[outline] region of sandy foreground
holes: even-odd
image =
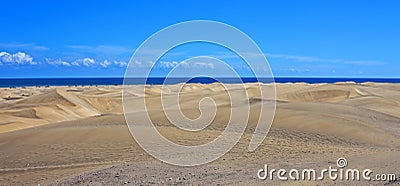
[[[257,92],[259,84],[246,84],[248,97],[251,107],[250,118],[245,132],[237,145],[229,152],[214,162],[194,167],[180,167],[167,164],[151,157],[137,144],[131,135],[125,121],[121,100],[121,86],[48,87],[0,88],[0,185],[143,185],[166,184],[201,185],[335,185],[394,185],[400,183],[400,84],[366,83],[361,84],[347,83],[325,84],[277,84],[277,110],[270,132],[259,148],[252,152],[247,149],[258,119],[260,98]],[[198,103],[204,97],[213,97],[218,109],[213,123],[200,132],[189,132],[178,129],[169,122],[162,111],[160,100],[161,87],[157,86],[148,86],[145,92],[133,86],[127,95],[126,99],[139,101],[146,96],[150,116],[160,133],[173,142],[184,145],[197,145],[209,142],[216,138],[224,129],[230,113],[230,101],[223,87],[218,84],[203,85],[199,84],[188,84],[182,89],[179,102],[183,113],[189,118],[196,119],[200,114]],[[328,177],[323,180],[299,181],[259,180],[256,173],[266,165],[275,169],[314,169],[319,171],[330,166],[337,168],[336,160],[343,156],[348,162],[347,168],[363,170],[367,168],[373,170],[372,178],[376,173],[387,174],[396,174],[397,181],[332,181]],[[139,123],[144,117],[145,112],[130,113]],[[172,92],[177,91],[175,85],[169,85],[168,91]],[[228,85],[228,89],[234,92],[238,85]],[[262,85],[263,89],[272,85]]]

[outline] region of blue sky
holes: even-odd
[[[0,14],[1,19],[0,40],[0,78],[55,77],[122,77],[133,53],[145,39],[164,27],[184,21],[195,20],[213,20],[229,24],[241,30],[252,38],[259,46],[267,58],[275,76],[326,77],[400,77],[400,50],[400,1],[355,1],[347,0],[325,1],[192,1],[144,1],[140,2],[130,1],[57,1],[43,0],[41,1],[8,1],[2,2]],[[205,46],[188,46],[179,48],[160,59],[160,68],[168,69],[186,59],[198,55],[214,55],[230,63],[223,50]],[[212,65],[205,65],[198,68],[213,68]]]

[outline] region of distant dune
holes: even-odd
[[[378,171],[400,175],[400,154],[400,84],[368,83],[358,84],[350,82],[330,84],[315,84],[295,83],[277,84],[277,109],[271,131],[260,147],[253,153],[247,152],[247,146],[257,123],[261,100],[274,98],[260,98],[257,84],[246,84],[248,98],[235,94],[238,85],[228,85],[227,88],[240,99],[248,99],[251,106],[250,119],[245,134],[234,149],[213,163],[198,167],[182,168],[161,163],[147,155],[136,143],[131,136],[124,120],[121,98],[122,90],[120,86],[105,86],[28,88],[0,88],[0,184],[10,185],[59,184],[65,185],[120,184],[240,184],[265,185],[266,181],[257,180],[256,173],[266,162],[278,168],[301,167],[326,167],[334,164],[337,158],[346,157],[352,167],[367,167]],[[188,132],[179,130],[170,124],[163,113],[160,101],[161,86],[148,86],[146,92],[134,87],[126,93],[130,101],[135,102],[146,96],[149,114],[161,133],[167,138],[178,143],[186,145],[202,144],[212,140],[222,132],[229,118],[231,105],[227,93],[220,84],[187,84],[180,90],[177,85],[168,85],[164,91],[166,94],[181,91],[179,102],[183,113],[189,118],[195,119],[201,114],[197,103],[205,96],[213,98],[218,109],[216,116],[211,125],[201,132]],[[144,117],[144,112],[132,113],[139,123]],[[333,181],[323,181],[321,185],[334,185]],[[295,184],[311,184],[308,182],[296,182]],[[169,105],[165,105],[165,109],[174,109]],[[387,182],[372,182],[378,185]],[[266,84],[261,87],[266,88],[272,85]],[[279,184],[288,184],[288,182],[275,182]]]

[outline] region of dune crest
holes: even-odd
[[[345,137],[367,143],[374,143],[382,145],[387,138],[388,144],[394,144],[400,133],[398,124],[400,120],[399,102],[396,98],[399,89],[395,89],[392,84],[388,89],[386,84],[361,84],[347,83],[325,84],[276,84],[277,90],[277,97],[260,97],[260,89],[267,88],[272,84],[264,84],[250,83],[245,85],[249,102],[252,109],[250,114],[249,127],[251,131],[254,127],[258,120],[257,114],[261,104],[276,100],[277,104],[277,110],[274,123],[275,127],[300,130],[317,133],[323,133],[331,135]],[[4,99],[5,95],[20,96],[22,91],[31,96],[26,96],[19,100],[11,100],[3,99],[0,108],[0,114],[3,119],[0,126],[0,132],[4,132],[65,121],[75,120],[97,116],[112,114],[122,114],[121,86],[101,86],[99,87],[55,87],[39,89],[3,89],[2,94]],[[229,96],[225,90],[226,87],[235,98],[244,100],[240,104],[246,104],[245,96],[239,93],[239,85],[225,84],[225,87],[218,83],[212,84],[183,84],[161,86],[157,85],[146,86],[145,92],[133,86],[127,94],[127,99],[136,100],[137,97],[146,96],[149,111],[155,123],[167,124],[168,120],[162,112],[160,97],[162,92],[164,99],[170,99],[168,95],[180,92],[180,99],[179,103],[183,113],[193,119],[200,116],[198,104],[202,98],[209,97],[213,99],[217,107],[217,116],[210,128],[224,128],[229,118],[231,106],[238,107],[239,105],[231,105]],[[177,109],[172,105],[164,105],[164,109]]]
[[[84,87],[75,88],[67,87],[52,87],[50,88],[37,88],[41,92],[35,91],[31,88],[32,92],[29,95],[17,100],[4,99],[4,96],[2,102],[0,109],[0,114],[3,118],[2,125],[0,125],[0,133],[48,124],[79,119],[96,116],[109,113],[122,113],[120,93],[115,92],[115,90],[99,89]],[[14,89],[2,89],[2,95],[8,95],[5,98],[21,94],[21,90],[30,91],[25,88],[18,88]],[[109,95],[114,95],[114,97]]]
[[[277,96],[269,95],[261,96],[260,91],[273,85],[252,83],[245,84],[247,96],[240,91],[240,85],[212,83],[208,84],[168,85],[164,87],[157,85],[147,86],[145,90],[132,86],[125,92],[126,98],[133,104],[146,98],[147,111],[160,133],[168,139],[182,145],[199,145],[212,141],[224,130],[230,118],[231,107],[243,110],[243,114],[247,112],[247,103],[250,103],[249,119],[246,130],[239,142],[230,152],[215,162],[188,170],[162,164],[145,153],[133,139],[125,122],[121,100],[122,86],[59,87],[0,89],[0,183],[15,185],[27,184],[34,185],[41,183],[89,185],[93,183],[107,184],[115,184],[115,173],[122,171],[121,180],[129,177],[133,184],[152,183],[175,183],[168,178],[175,177],[189,179],[187,183],[202,184],[227,183],[225,178],[229,178],[231,184],[240,183],[251,185],[262,183],[253,179],[255,169],[267,162],[276,167],[288,167],[294,162],[306,167],[326,167],[327,163],[344,156],[355,166],[367,167],[388,172],[398,171],[390,165],[399,164],[398,158],[400,154],[400,104],[398,99],[400,85],[371,83],[365,84],[342,83],[334,84],[317,84],[295,83],[276,84]],[[163,112],[160,96],[168,101],[180,92],[179,102],[182,113],[188,118],[195,119],[201,115],[199,103],[205,96],[214,100],[201,103],[201,108],[209,110],[216,105],[217,113],[210,125],[200,132],[191,132],[180,130],[170,123]],[[248,145],[259,119],[261,105],[270,103],[276,101],[277,110],[271,129],[263,143],[252,153],[248,153]],[[142,109],[128,114],[139,123],[145,118],[146,112]],[[212,176],[205,178],[216,182],[205,182],[185,173],[187,172]],[[173,113],[180,113],[176,105],[167,105],[163,108]],[[232,104],[225,88],[230,90],[229,94],[237,100]],[[95,171],[82,174],[77,177],[67,177],[88,171]],[[330,182],[321,182],[322,185],[333,184]]]

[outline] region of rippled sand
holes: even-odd
[[[256,151],[248,152],[248,145],[256,125],[261,101],[257,89],[257,84],[246,84],[248,97],[235,96],[239,99],[248,99],[251,106],[250,118],[246,131],[237,145],[228,153],[216,161],[200,166],[183,168],[162,163],[146,154],[136,143],[130,134],[122,113],[121,90],[119,86],[56,87],[0,89],[0,185],[75,184],[81,185],[140,184],[204,184],[208,185],[225,184],[243,184],[264,185],[270,182],[277,184],[305,184],[320,185],[347,184],[348,182],[334,182],[329,180],[301,182],[258,180],[256,172],[266,164],[275,168],[325,168],[336,165],[336,158],[344,157],[348,160],[350,168],[370,168],[375,172],[400,174],[400,99],[400,85],[396,84],[355,83],[315,84],[295,83],[297,84],[277,84],[277,108],[275,118],[268,136]],[[140,101],[146,95],[150,115],[161,134],[172,141],[185,145],[198,145],[211,141],[223,131],[229,118],[231,105],[226,92],[219,84],[204,85],[198,84],[189,84],[182,89],[180,104],[183,113],[190,119],[200,117],[199,102],[204,97],[213,97],[218,110],[212,124],[200,132],[188,132],[180,130],[170,124],[161,110],[160,98],[161,88],[157,86],[148,87],[145,95],[143,90],[133,87],[129,92],[127,99],[131,101]],[[139,123],[144,117],[144,112],[132,113]],[[177,90],[177,85],[169,85],[165,91],[172,93]],[[228,85],[228,89],[234,93],[238,85]],[[389,182],[367,182],[367,184],[380,185]],[[166,105],[164,107],[173,109],[174,105]],[[363,182],[350,182],[354,184],[366,184]],[[261,85],[266,88],[272,85]]]

